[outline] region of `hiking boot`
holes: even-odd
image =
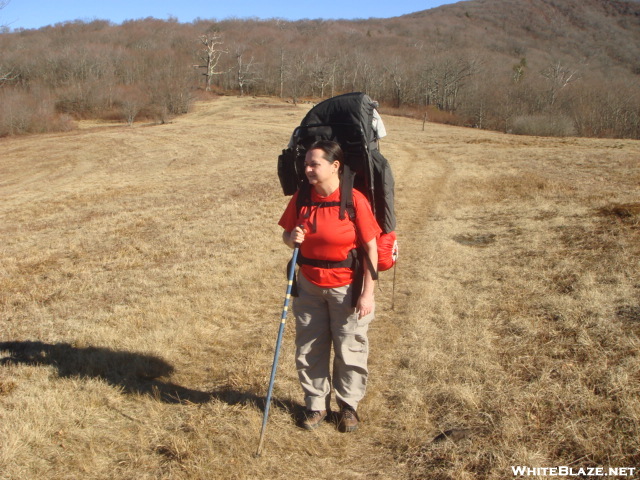
[[[327,410],[318,411],[314,411],[308,410],[305,413],[305,419],[302,424],[302,427],[307,430],[313,430],[320,426],[322,422],[323,422],[327,415]]]
[[[359,419],[355,410],[349,406],[346,405],[341,407],[341,408],[338,426],[340,431],[346,433],[355,432],[358,428]]]

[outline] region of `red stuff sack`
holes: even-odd
[[[385,271],[391,269],[396,263],[398,256],[398,244],[395,231],[387,233],[383,233],[377,238],[378,260],[378,271]]]

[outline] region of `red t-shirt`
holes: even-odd
[[[368,201],[362,193],[353,189],[353,200],[356,216],[354,225],[347,213],[342,221],[339,217],[340,206],[319,207],[315,206],[303,206],[298,217],[296,203],[298,192],[291,199],[278,224],[288,232],[292,231],[297,225],[302,225],[306,232],[305,239],[300,248],[300,254],[307,258],[329,261],[341,261],[346,259],[350,251],[360,245],[360,241],[368,242],[381,233]],[[301,271],[310,282],[322,287],[333,288],[347,285],[353,282],[354,272],[348,268],[338,268],[326,269],[302,264]],[[322,197],[311,187],[311,202],[340,202],[340,192],[339,188],[327,197]],[[356,233],[356,227],[359,233],[359,239]],[[311,211],[309,216],[309,207]]]

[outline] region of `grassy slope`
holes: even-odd
[[[287,200],[281,194],[275,171],[275,159],[307,109],[264,99],[221,98],[168,125],[148,127],[100,127],[64,134],[0,140],[0,353],[0,478],[436,478],[512,478],[510,465],[636,466],[639,462],[640,307],[638,290],[640,143],[631,141],[518,137],[436,125],[387,116],[383,150],[394,166],[401,252],[392,311],[392,271],[383,274],[378,295],[378,317],[372,328],[371,383],[362,407],[363,427],[356,435],[342,435],[329,425],[311,434],[296,428],[294,418],[302,403],[293,363],[292,322],[288,322],[263,457],[254,459],[284,289],[284,267],[290,252],[280,243],[277,220]],[[452,440],[432,442],[442,432],[453,432]]]

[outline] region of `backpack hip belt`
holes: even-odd
[[[297,265],[309,265],[315,267],[324,269],[341,268],[349,268],[353,270],[357,269],[357,259],[358,257],[356,249],[352,249],[345,260],[339,261],[330,261],[307,258],[300,254],[297,256]]]

